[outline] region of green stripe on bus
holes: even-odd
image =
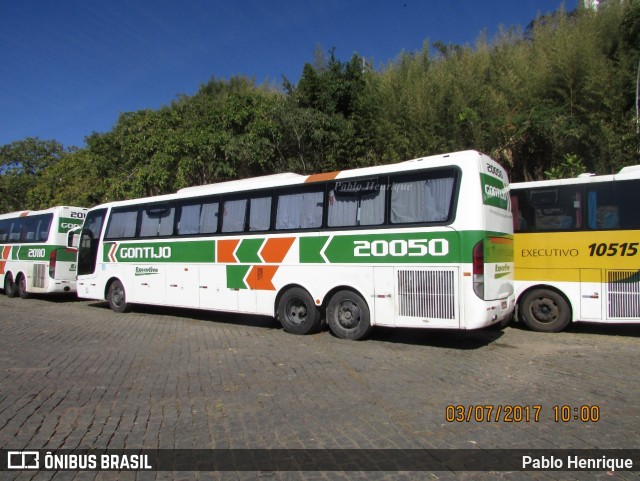
[[[471,263],[473,247],[481,240],[485,240],[485,262],[513,262],[513,254],[512,235],[485,231],[430,231],[425,232],[354,235],[343,235],[300,238],[300,263],[345,263],[349,264],[380,263]],[[505,240],[505,242],[491,241],[492,236]]]
[[[211,263],[215,262],[215,241],[210,240],[206,241],[164,242],[137,243],[125,242],[106,242],[103,246],[103,262],[115,262],[142,263],[151,261],[156,262],[206,262]]]

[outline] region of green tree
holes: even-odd
[[[29,191],[35,186],[46,169],[56,164],[66,152],[63,145],[54,140],[44,140],[30,137],[25,139],[7,144],[0,147],[0,212],[7,212],[40,207],[37,203],[32,202],[29,197]]]

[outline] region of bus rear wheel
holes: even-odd
[[[277,314],[278,319],[286,331],[293,334],[303,335],[317,331],[321,324],[320,314],[312,298],[308,292],[301,288],[295,287],[288,290],[283,294],[278,303]]]
[[[5,275],[4,283],[4,287],[5,295],[10,298],[16,297],[17,293],[16,284],[14,283],[12,274],[10,273],[9,273]]]
[[[25,299],[29,298],[30,294],[27,290],[27,284],[25,275],[19,274],[16,281],[16,287],[17,293],[21,298]]]
[[[114,312],[121,313],[129,312],[131,310],[131,306],[126,300],[126,293],[122,282],[116,279],[110,285],[108,290],[107,299],[110,307]]]
[[[549,289],[539,288],[527,292],[519,303],[519,315],[527,327],[534,331],[545,332],[559,332],[565,329],[570,321],[570,306],[564,297],[557,292]]]
[[[334,335],[342,339],[353,340],[359,340],[365,338],[369,333],[372,327],[370,323],[370,315],[368,306],[362,297],[353,291],[346,290],[342,290],[333,295],[327,307],[326,315],[330,329]]]

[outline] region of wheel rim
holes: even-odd
[[[25,293],[26,291],[26,280],[24,277],[20,277],[19,281],[18,282],[18,288],[21,293]]]
[[[308,312],[307,305],[300,299],[296,298],[291,300],[287,303],[286,310],[286,314],[289,321],[295,325],[299,325],[303,324],[307,321],[308,317]]]
[[[114,288],[112,292],[112,300],[114,304],[115,305],[119,307],[123,304],[125,295],[124,294],[124,289],[120,286],[114,286]]]
[[[345,300],[339,304],[336,317],[338,322],[343,328],[348,329],[352,329],[356,327],[359,323],[361,318],[361,314],[359,306],[353,301],[349,300]]]
[[[545,323],[551,323],[557,320],[559,316],[559,308],[556,302],[549,298],[543,297],[535,299],[531,302],[529,310],[531,314],[538,322]]]

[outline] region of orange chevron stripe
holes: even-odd
[[[233,240],[218,240],[217,245],[217,262],[226,263],[237,263],[237,261],[233,254],[239,242],[238,238]]]
[[[340,172],[341,171],[333,171],[335,172],[331,172],[315,174],[308,176],[304,183],[307,183],[325,181],[331,180],[335,179]]]
[[[246,283],[250,289],[259,290],[275,290],[275,287],[271,281],[280,266],[252,266],[246,278]]]
[[[11,251],[11,246],[4,246],[2,250],[0,262],[0,274],[4,274],[5,272],[6,263],[9,258]]]
[[[295,237],[284,237],[280,238],[268,238],[259,254],[262,259],[267,263],[281,263],[295,240]]]

